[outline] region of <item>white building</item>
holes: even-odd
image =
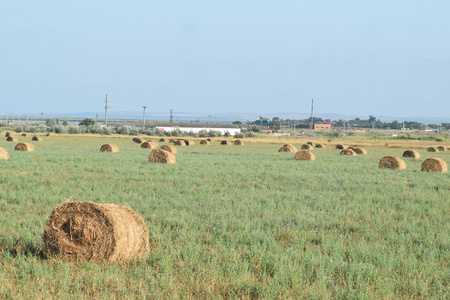
[[[154,130],[160,130],[166,132],[170,132],[175,130],[179,130],[185,132],[191,132],[198,133],[203,130],[207,131],[220,131],[222,135],[228,132],[233,136],[236,134],[241,132],[241,128],[234,124],[219,124],[197,123],[175,123],[177,124],[172,124],[156,125],[151,128]]]

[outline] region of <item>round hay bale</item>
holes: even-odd
[[[105,144],[101,146],[100,151],[103,152],[120,152],[119,148],[118,147],[118,146],[111,144]]]
[[[298,160],[305,160],[314,161],[315,159],[315,155],[311,152],[307,150],[300,150],[302,151],[298,151],[295,155],[295,159]]]
[[[33,136],[32,139],[32,141],[43,141],[43,139],[42,138],[37,136]]]
[[[447,149],[443,146],[439,146],[436,148],[440,151],[447,151]]]
[[[418,151],[412,150],[407,150],[403,153],[403,157],[406,158],[412,158],[419,159],[420,157],[420,155]]]
[[[427,150],[427,152],[438,152],[439,150],[435,147],[429,147]]]
[[[356,148],[352,146],[350,146],[345,149],[349,149],[354,150]]]
[[[345,145],[340,144],[336,145],[335,149],[340,149],[341,150],[346,149],[349,147],[346,145]]]
[[[221,145],[230,145],[231,142],[227,141],[228,140],[223,140],[222,142],[221,140]]]
[[[177,154],[178,153],[177,149],[173,146],[167,145],[163,145],[159,148],[162,150],[170,152],[174,154]]]
[[[9,159],[9,154],[7,150],[5,148],[1,147],[0,148],[0,159],[5,159],[5,160]]]
[[[14,150],[19,151],[34,152],[35,150],[34,146],[32,144],[28,143],[18,143],[17,145],[16,143]]]
[[[211,142],[212,141],[209,137],[207,140],[207,141]]]
[[[314,147],[314,143],[312,142],[307,142],[306,144],[310,145]]]
[[[132,142],[133,141],[134,143],[138,143],[141,144],[145,141],[143,139],[139,138],[133,138]]]
[[[145,142],[141,144],[141,148],[145,148],[156,149],[158,146],[159,145],[155,142],[148,141],[146,142]]]
[[[158,141],[161,142],[166,142],[166,139],[164,138],[162,138]]]
[[[143,219],[129,207],[120,205],[108,204],[100,204],[89,202],[66,202],[55,209],[49,217],[45,226],[43,237],[47,253],[51,257],[59,257],[64,260],[97,261],[122,261],[141,256],[149,250],[149,238],[148,229]]]
[[[6,132],[5,135],[5,137],[7,137],[11,135],[10,132]]]
[[[6,141],[11,142],[16,142],[19,140],[17,138],[11,135],[9,135],[6,139]]]
[[[191,140],[186,140],[184,141],[187,146],[190,146],[195,145],[195,142]]]
[[[169,143],[174,143],[176,141],[173,139],[171,139],[170,138]]]
[[[366,155],[367,153],[367,151],[363,148],[356,147],[352,149],[356,154],[361,154]]]
[[[428,158],[422,163],[421,167],[421,171],[428,172],[438,172],[445,173],[449,170],[448,169],[447,163],[443,159],[439,158]]]
[[[384,169],[398,169],[403,170],[407,169],[406,163],[400,158],[393,156],[386,156],[382,158],[379,163],[379,168]]]
[[[210,145],[210,141],[206,140],[202,140],[201,139],[200,144],[205,145]]]
[[[51,135],[50,132],[46,134],[46,136],[50,136]]]
[[[180,140],[176,140],[175,142],[174,140],[174,145],[181,146],[186,146],[186,143],[184,141]]]
[[[149,154],[148,159],[148,161],[152,163],[157,163],[174,164],[176,163],[176,159],[174,154],[170,152],[163,150],[159,149],[155,149]]]
[[[346,148],[348,149],[343,149],[340,153],[340,155],[343,155],[356,156],[356,152],[354,150],[350,149]]]
[[[295,153],[299,152],[298,151],[296,147],[294,145],[290,144],[285,144],[284,146],[280,148],[278,152]]]
[[[22,133],[21,136],[26,137],[28,135],[26,133]]]
[[[301,147],[301,149],[307,149],[308,150],[313,149],[313,146],[310,144],[303,144]]]
[[[325,144],[319,144],[321,143],[317,144],[316,143],[315,148],[326,148]]]
[[[242,146],[246,144],[241,140],[235,140],[234,143],[234,145],[238,145]]]

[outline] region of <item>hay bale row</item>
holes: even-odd
[[[278,152],[295,153],[299,152],[298,151],[296,147],[294,145],[290,144],[286,144],[278,150]]]
[[[295,159],[298,160],[303,160],[314,161],[315,159],[315,155],[311,152],[307,150],[300,150],[302,151],[298,151],[295,155]]]
[[[18,143],[17,145],[16,143],[14,150],[19,151],[34,152],[35,150],[34,146],[32,144],[28,143]]]
[[[148,159],[148,161],[152,163],[157,163],[174,164],[176,163],[176,159],[174,154],[170,152],[160,149],[155,149],[149,154]]]
[[[7,150],[5,148],[1,147],[0,148],[0,159],[5,159],[5,160],[9,159],[9,154]]]
[[[111,152],[115,153],[116,152],[120,152],[119,148],[118,147],[118,146],[111,144],[105,144],[101,146],[100,151],[101,152]]]
[[[66,202],[55,209],[49,217],[45,225],[43,239],[48,257],[59,257],[64,260],[89,261],[123,261],[138,257],[149,251],[149,238],[148,229],[143,219],[137,213],[127,206],[108,204],[98,204],[90,202]]]

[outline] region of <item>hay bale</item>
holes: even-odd
[[[363,148],[356,147],[352,149],[356,154],[361,154],[366,155],[367,153],[367,151]]]
[[[19,151],[34,152],[35,150],[34,146],[32,144],[28,143],[18,143],[17,145],[16,143],[14,150]]]
[[[17,142],[18,140],[15,136],[9,135],[6,139],[6,141],[11,142]]]
[[[186,140],[184,141],[187,146],[190,146],[195,145],[195,142],[191,140]]]
[[[307,142],[306,144],[310,145],[314,147],[314,143],[312,142]]]
[[[22,133],[21,136],[26,137],[28,135],[26,133]]]
[[[314,161],[315,159],[315,155],[311,152],[307,150],[300,150],[302,151],[298,151],[295,155],[295,159],[298,160],[305,160]]]
[[[166,142],[166,139],[164,138],[160,138],[159,142]]]
[[[210,141],[206,140],[202,140],[201,139],[200,144],[205,145],[210,145]]]
[[[439,158],[428,158],[422,163],[421,167],[421,171],[428,172],[438,172],[445,173],[448,171],[448,167],[446,162],[443,159]]]
[[[6,132],[5,135],[5,137],[7,137],[11,135],[10,132]]]
[[[393,156],[386,156],[382,158],[379,163],[379,168],[384,169],[398,169],[403,170],[407,169],[406,163],[400,158]]]
[[[326,148],[325,144],[319,144],[321,143],[317,144],[316,143],[315,148]]]
[[[212,140],[209,138],[207,138],[207,141],[211,142]]]
[[[346,149],[349,147],[347,145],[339,144],[337,145],[336,145],[335,149],[340,149],[341,150]]]
[[[100,204],[89,202],[66,202],[55,209],[49,217],[45,225],[43,238],[47,254],[51,257],[59,257],[64,260],[93,261],[122,261],[138,257],[149,251],[149,236],[147,227],[143,219],[129,207],[120,205],[108,204]]]
[[[100,151],[103,152],[120,152],[119,148],[118,147],[118,146],[111,144],[105,144],[101,146]]]
[[[294,145],[290,144],[286,144],[278,150],[278,152],[295,153],[299,152],[298,151],[296,147]]]
[[[436,148],[440,151],[447,151],[447,149],[443,146],[439,146]]]
[[[301,147],[301,149],[307,149],[308,150],[313,149],[313,146],[309,144],[303,144]]]
[[[145,142],[141,144],[141,148],[145,148],[156,149],[158,146],[159,145],[155,142],[148,141],[146,142]]]
[[[340,155],[343,155],[356,156],[356,152],[354,150],[350,149],[346,148],[348,149],[343,149],[340,153]]]
[[[246,144],[241,140],[235,140],[234,143],[234,145],[238,145],[242,146]]]
[[[174,145],[181,146],[186,146],[186,143],[184,141],[180,140],[176,140],[174,143]]]
[[[43,141],[43,139],[42,138],[37,136],[33,136],[32,139],[32,141]]]
[[[5,160],[9,159],[9,154],[7,150],[5,148],[1,147],[0,148],[0,159],[5,159]]]
[[[174,154],[170,152],[163,150],[159,149],[155,149],[149,154],[148,159],[148,161],[152,163],[157,163],[174,164],[176,163],[176,159]]]
[[[419,159],[420,157],[420,156],[419,152],[418,152],[414,150],[407,150],[403,153],[403,157],[406,158],[412,158]]]
[[[439,150],[435,147],[429,147],[427,150],[427,152],[438,152]]]
[[[169,143],[174,143],[176,141],[173,139],[171,139],[170,138]]]
[[[141,144],[145,141],[143,139],[139,138],[134,138],[131,140],[135,143],[137,143]]]
[[[46,136],[50,136],[51,135],[50,132],[46,134]]]
[[[230,141],[224,140],[222,142],[221,140],[221,145],[229,145],[232,143]]]
[[[178,153],[177,149],[173,146],[167,145],[163,145],[159,148],[162,150],[170,152],[174,154],[177,154]]]

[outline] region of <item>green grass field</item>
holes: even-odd
[[[317,161],[295,161],[293,153],[277,153],[283,143],[248,143],[244,146],[222,146],[218,143],[178,148],[175,165],[151,164],[146,162],[150,149],[142,149],[131,141],[132,137],[72,136],[47,136],[43,142],[34,142],[36,152],[19,152],[13,150],[15,143],[0,142],[10,155],[10,160],[0,160],[0,298],[74,298],[268,298],[306,298],[311,299],[334,298],[446,298],[450,293],[450,219],[450,174],[420,172],[421,162],[429,157],[441,157],[450,165],[450,152],[429,153],[420,148],[420,160],[405,159],[408,170],[378,170],[378,162],[385,155],[401,156],[405,148],[367,147],[368,154],[354,157],[342,156],[332,147],[312,150]],[[120,263],[65,262],[42,257],[44,223],[54,208],[66,201],[87,201],[128,205],[144,218],[150,233],[150,252],[139,260]],[[100,153],[100,146],[106,143],[117,144],[121,153]],[[32,137],[23,137],[18,140],[30,142]]]

